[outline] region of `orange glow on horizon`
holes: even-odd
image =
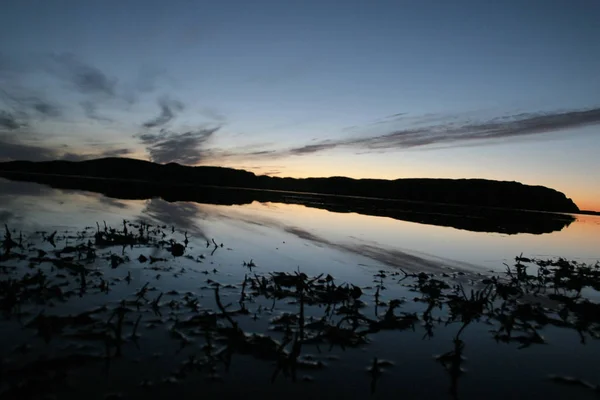
[[[600,196],[592,190],[573,185],[568,182],[555,181],[551,177],[543,182],[520,179],[516,177],[511,179],[499,174],[481,174],[481,176],[469,176],[462,171],[456,171],[449,168],[444,169],[442,173],[439,169],[433,167],[427,168],[420,166],[403,166],[400,173],[400,168],[385,169],[380,165],[366,163],[348,163],[347,159],[343,162],[338,162],[330,158],[320,157],[313,158],[309,161],[300,157],[290,159],[273,161],[269,163],[248,161],[227,163],[209,162],[196,164],[198,165],[215,166],[243,169],[259,175],[265,175],[284,178],[285,177],[298,178],[344,176],[356,179],[387,179],[391,180],[405,178],[448,178],[452,179],[471,178],[478,178],[521,182],[525,184],[544,186],[558,190],[574,201],[580,210],[591,211],[600,211]],[[148,160],[148,156],[142,150],[126,156],[130,158]]]
[[[600,211],[600,196],[592,190],[571,184],[571,182],[558,181],[549,177],[542,182],[535,180],[519,179],[519,177],[509,178],[498,172],[495,177],[491,174],[469,175],[461,171],[455,171],[449,168],[445,169],[442,173],[434,168],[426,169],[404,168],[401,175],[397,170],[383,170],[378,166],[346,164],[332,166],[330,159],[318,162],[304,163],[293,165],[286,163],[277,164],[288,164],[284,167],[272,167],[257,162],[255,167],[251,167],[249,162],[239,165],[233,163],[226,166],[233,168],[244,169],[259,175],[265,175],[284,178],[284,177],[299,178],[343,176],[358,179],[386,179],[390,180],[406,178],[435,178],[464,179],[475,178],[508,181],[516,181],[524,184],[545,186],[560,191],[573,200],[580,210],[591,211]],[[269,174],[268,171],[278,170],[280,174]]]
[[[586,201],[586,200],[578,202],[576,199],[573,199],[580,209],[580,210],[585,211],[591,211],[600,212],[600,201],[597,200],[593,201]]]

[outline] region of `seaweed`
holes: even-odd
[[[164,228],[124,221],[121,230],[97,224],[95,231],[85,230],[73,236],[44,235],[42,240],[52,240],[54,250],[48,251],[35,248],[30,237],[21,233],[18,238],[5,226],[2,255],[18,265],[0,265],[0,309],[5,319],[23,319],[22,329],[33,331],[49,346],[63,339],[89,343],[96,352],[91,355],[75,348],[74,352],[50,356],[45,364],[30,360],[1,367],[0,396],[39,396],[26,390],[27,383],[45,382],[48,393],[62,393],[65,380],[57,375],[101,359],[114,364],[134,353],[146,354],[145,333],[163,326],[178,350],[173,357],[186,357],[179,367],[161,382],[177,383],[198,372],[211,382],[221,381],[233,363],[235,355],[244,355],[274,368],[265,381],[286,380],[312,382],[314,377],[300,374],[301,369],[314,371],[316,377],[328,364],[306,353],[311,350],[323,358],[326,351],[364,349],[369,356],[370,391],[374,393],[387,368],[393,364],[369,353],[370,344],[382,331],[413,333],[430,340],[438,329],[454,331],[450,350],[434,358],[450,377],[449,393],[452,398],[459,398],[459,381],[464,374],[468,344],[464,334],[470,326],[483,323],[489,325],[490,336],[502,345],[523,349],[548,343],[543,331],[549,327],[575,332],[583,345],[600,337],[600,306],[586,291],[600,291],[600,264],[589,265],[563,259],[541,260],[518,256],[512,266],[507,265],[505,273],[475,278],[470,282],[421,272],[410,273],[403,270],[379,271],[373,276],[374,287],[362,287],[346,282],[339,282],[326,272],[312,277],[302,271],[260,271],[253,259],[243,262],[246,272],[238,284],[216,282],[226,276],[215,269],[200,272],[212,275],[204,287],[214,293],[214,304],[199,291],[182,292],[152,287],[150,281],[133,288],[131,270],[112,278],[103,276],[103,271],[131,267],[133,259],[146,264],[145,269],[167,275],[188,273],[192,268],[177,267],[177,258],[193,249],[185,231],[183,244],[166,239]],[[106,306],[65,316],[55,305],[81,297],[109,292],[109,286],[122,285],[108,297]],[[262,332],[247,332],[244,326],[266,316],[269,329]],[[554,376],[551,381],[598,390],[595,386],[581,380]],[[415,297],[394,298],[387,293],[394,284]],[[135,247],[152,250],[152,256],[131,256],[127,249]],[[222,247],[214,240],[206,242],[213,252]],[[19,249],[36,255],[21,260]],[[30,342],[23,345],[23,354],[32,352]],[[114,298],[118,291],[129,293],[124,298]],[[172,254],[170,260],[160,257],[165,251]],[[150,379],[143,379],[144,387],[149,385]]]

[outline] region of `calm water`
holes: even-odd
[[[176,227],[177,231],[170,236],[181,242],[185,231],[190,237],[189,253],[204,259],[168,258],[173,269],[152,269],[136,261],[140,254],[162,257],[165,250],[137,248],[128,249],[129,262],[111,271],[108,261],[98,261],[96,267],[105,270],[105,279],[115,279],[111,295],[92,294],[79,302],[64,304],[63,314],[103,304],[127,296],[149,281],[160,291],[174,290],[198,294],[203,306],[214,307],[211,294],[202,295],[213,280],[225,285],[238,285],[247,273],[242,263],[253,260],[259,273],[299,270],[309,275],[330,274],[339,282],[350,282],[362,287],[368,299],[373,299],[374,274],[381,270],[391,273],[396,270],[437,272],[465,271],[467,277],[505,269],[504,263],[512,264],[516,255],[546,258],[559,257],[592,263],[600,259],[600,217],[581,216],[562,230],[542,235],[485,233],[349,213],[335,213],[299,205],[255,202],[249,205],[231,206],[164,201],[159,199],[137,200],[112,199],[91,192],[59,190],[36,184],[0,180],[0,222],[42,244],[39,231],[65,233],[58,248],[75,242],[69,235],[96,223],[119,227],[124,219],[151,223]],[[433,357],[451,350],[457,326],[439,327],[434,337],[423,339],[423,331],[384,331],[374,337],[366,347],[357,349],[313,349],[313,358],[325,361],[328,367],[321,371],[309,371],[305,381],[294,383],[293,393],[298,396],[327,397],[338,395],[353,398],[387,398],[398,394],[406,398],[452,398],[448,373]],[[596,398],[590,389],[558,385],[545,379],[549,373],[572,376],[600,384],[600,371],[597,367],[600,348],[595,340],[581,345],[578,334],[555,328],[543,332],[549,344],[523,349],[511,344],[497,344],[489,334],[490,326],[482,323],[469,326],[462,338],[466,344],[466,373],[460,378],[458,398]],[[125,398],[146,395],[127,389],[132,368],[146,373],[157,381],[164,370],[179,364],[186,356],[166,341],[167,334],[142,334],[143,352],[131,345],[125,350],[135,356],[114,365],[100,398],[112,390],[126,393]],[[271,384],[272,366],[241,355],[222,376],[225,383],[203,383],[202,390],[209,394],[230,395],[258,393],[275,397],[289,394],[291,383],[282,378]],[[55,351],[59,348],[46,345],[33,334],[15,334],[17,325],[5,323],[0,331],[5,338],[0,356],[14,361],[13,348],[30,339],[39,352]],[[281,303],[266,315],[241,321],[244,329],[260,332],[269,331],[269,319],[296,305]],[[370,378],[366,370],[374,356],[393,361],[394,365],[385,371],[373,395],[370,391]],[[167,393],[192,398],[199,381],[189,380],[173,385],[155,385],[153,394]],[[405,288],[390,282],[385,295],[388,300],[395,297],[407,299],[405,311],[420,310],[409,301],[415,296]],[[224,290],[223,296],[229,304],[235,293]],[[122,281],[128,270],[133,281],[125,286]],[[145,361],[161,357],[157,367]],[[85,382],[86,378],[81,371],[75,378]],[[224,247],[212,248],[212,239]],[[317,317],[319,309],[307,311]],[[51,251],[47,243],[39,245]],[[54,345],[72,346],[67,342]]]
[[[176,225],[198,239],[217,238],[230,247],[238,258],[251,258],[271,267],[283,262],[308,268],[322,269],[325,263],[351,277],[364,267],[399,266],[405,268],[431,268],[437,266],[467,269],[480,272],[505,270],[503,263],[511,263],[517,255],[542,258],[562,257],[583,262],[593,262],[600,259],[600,217],[577,215],[575,221],[561,230],[545,234],[523,234],[509,235],[498,233],[475,232],[447,227],[407,222],[385,217],[375,217],[349,213],[335,213],[299,205],[257,202],[240,206],[223,206],[183,202],[168,202],[158,199],[138,201],[114,199],[90,192],[57,190],[36,184],[6,181],[0,178],[0,221],[18,229],[41,230],[50,226],[62,229],[76,229],[104,221],[111,225],[120,224],[123,219],[154,221],[161,224]]]

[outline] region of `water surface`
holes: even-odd
[[[10,222],[11,225],[37,229],[50,225],[72,230],[101,220],[114,225],[124,219],[144,219],[178,226],[199,238],[219,237],[240,252],[248,252],[245,256],[267,262],[274,257],[282,257],[295,264],[307,266],[315,261],[324,249],[333,250],[331,257],[342,257],[346,263],[349,256],[354,259],[344,268],[351,273],[358,264],[377,266],[385,265],[411,268],[440,266],[465,268],[479,272],[505,270],[503,263],[510,262],[519,254],[543,258],[562,257],[589,263],[600,259],[600,250],[597,245],[600,234],[600,216],[575,215],[573,222],[554,232],[542,234],[506,234],[495,232],[479,232],[354,213],[335,213],[305,205],[254,201],[250,204],[228,206],[190,202],[168,202],[160,199],[128,200],[110,198],[91,192],[52,189],[41,185],[0,179],[0,222]]]
[[[180,346],[181,338],[173,331],[179,323],[216,307],[214,289],[218,282],[223,303],[235,310],[246,277],[265,276],[274,271],[312,275],[330,274],[338,285],[352,284],[362,288],[363,312],[369,318],[381,318],[395,298],[402,303],[396,314],[424,313],[425,303],[413,300],[422,295],[402,280],[403,272],[428,272],[447,279],[449,285],[464,284],[468,293],[471,280],[514,264],[515,256],[550,258],[561,257],[587,263],[599,260],[600,217],[580,216],[560,229],[545,234],[484,232],[347,212],[333,212],[307,205],[267,202],[233,205],[169,202],[161,199],[125,200],[83,191],[54,189],[38,184],[0,180],[0,221],[10,227],[14,239],[24,234],[23,261],[9,258],[2,263],[8,280],[41,269],[53,283],[70,275],[46,261],[33,261],[38,249],[68,260],[56,250],[92,242],[99,225],[122,229],[123,221],[151,223],[164,245],[95,246],[99,258],[85,264],[90,274],[85,291],[75,275],[65,287],[84,291],[65,302],[30,304],[23,319],[25,325],[41,312],[45,315],[72,315],[108,304],[108,311],[99,312],[97,324],[107,324],[122,300],[132,301],[143,287],[151,288],[141,309],[130,308],[124,320],[128,335],[139,316],[141,338],[123,342],[123,357],[104,363],[78,366],[67,373],[69,386],[53,388],[61,397],[78,396],[101,398],[113,392],[128,398],[150,398],[164,396],[233,398],[243,394],[267,398],[306,397],[388,398],[400,395],[406,398],[474,399],[529,398],[596,398],[593,389],[550,382],[549,374],[574,377],[594,383],[600,382],[597,364],[600,346],[587,332],[585,344],[577,332],[553,326],[539,327],[546,343],[522,347],[518,343],[498,341],[489,331],[497,328],[497,321],[473,320],[462,332],[460,323],[436,323],[430,336],[420,323],[406,330],[383,330],[368,335],[367,342],[355,348],[308,344],[303,346],[303,357],[324,367],[303,369],[294,383],[282,373],[272,382],[277,363],[250,353],[235,354],[227,369],[221,362],[209,375],[205,369],[187,378],[173,373],[194,357],[206,357],[207,340],[201,330],[185,331],[187,346]],[[3,342],[0,355],[6,367],[22,366],[42,355],[51,359],[66,354],[104,354],[102,342],[73,340],[63,336],[46,342],[33,330],[13,318],[0,323]],[[234,317],[243,331],[270,335],[282,342],[285,335],[274,321],[285,313],[298,313],[298,299],[274,299],[257,295],[247,300],[249,314]],[[464,347],[460,373],[434,359],[455,349],[457,334]],[[317,323],[328,308],[318,304],[305,307],[306,319]],[[181,244],[187,235],[186,257],[174,257],[167,249],[171,239]],[[374,387],[373,374],[367,371],[375,359],[392,361],[384,365]],[[150,304],[158,298],[162,315],[153,315]],[[155,263],[137,261],[140,255],[162,259]],[[447,308],[435,309],[435,318],[445,318]],[[111,268],[112,256],[123,257],[123,263]],[[55,248],[45,238],[57,230]],[[102,289],[107,281],[111,290]]]

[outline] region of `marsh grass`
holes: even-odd
[[[339,283],[329,273],[311,277],[299,270],[291,272],[261,272],[253,260],[242,264],[247,271],[239,285],[225,285],[209,278],[205,289],[212,291],[214,300],[212,308],[200,292],[160,291],[149,282],[132,282],[131,269],[116,279],[106,277],[96,261],[104,259],[106,268],[119,270],[132,263],[127,251],[150,249],[164,250],[171,258],[139,255],[137,261],[156,265],[148,268],[171,273],[178,257],[187,256],[199,263],[206,259],[204,253],[193,257],[187,232],[183,244],[168,238],[168,227],[124,221],[121,230],[100,225],[77,232],[75,244],[67,244],[68,238],[58,234],[42,235],[41,243],[5,228],[0,269],[0,307],[5,323],[16,319],[22,329],[36,332],[49,347],[53,341],[68,340],[91,344],[91,349],[44,357],[43,346],[39,357],[24,363],[4,361],[1,366],[0,391],[2,398],[39,398],[52,393],[68,393],[66,378],[72,370],[84,365],[101,363],[108,366],[130,356],[131,344],[140,351],[151,353],[153,348],[143,348],[142,339],[158,328],[166,330],[165,340],[176,341],[178,356],[186,351],[187,358],[163,380],[175,384],[198,374],[211,382],[220,382],[230,369],[236,355],[250,357],[272,369],[267,380],[312,381],[312,375],[300,376],[301,370],[317,373],[329,365],[309,355],[314,349],[319,354],[336,349],[347,351],[358,348],[369,349],[370,341],[382,331],[415,332],[417,341],[431,339],[439,329],[455,329],[448,351],[434,358],[450,376],[449,397],[459,398],[459,382],[464,373],[466,343],[464,333],[470,326],[481,323],[489,325],[489,333],[497,342],[514,345],[521,349],[546,344],[543,331],[550,327],[574,331],[582,344],[600,338],[600,305],[586,294],[600,292],[600,264],[588,265],[562,259],[542,260],[517,257],[502,275],[482,276],[467,283],[427,273],[410,273],[400,269],[375,273],[372,286],[363,288],[349,283]],[[106,305],[74,314],[60,313],[61,305],[99,294],[107,296]],[[365,381],[373,394],[395,363],[373,357],[368,369],[370,380]],[[269,318],[267,331],[249,333],[243,328],[247,320],[256,320],[273,314],[277,308],[286,311]],[[573,378],[553,375],[549,378],[554,382],[571,384],[598,391],[598,386]],[[415,297],[387,298],[387,289],[398,285]],[[109,292],[117,284],[131,295],[115,300]],[[205,244],[211,255],[224,246],[213,239]],[[407,302],[419,305],[420,311],[402,311]],[[152,383],[141,375],[131,386],[137,388],[137,382]],[[50,251],[37,247],[46,241],[53,247]],[[223,290],[235,301],[224,304]],[[34,316],[31,311],[41,308]]]

